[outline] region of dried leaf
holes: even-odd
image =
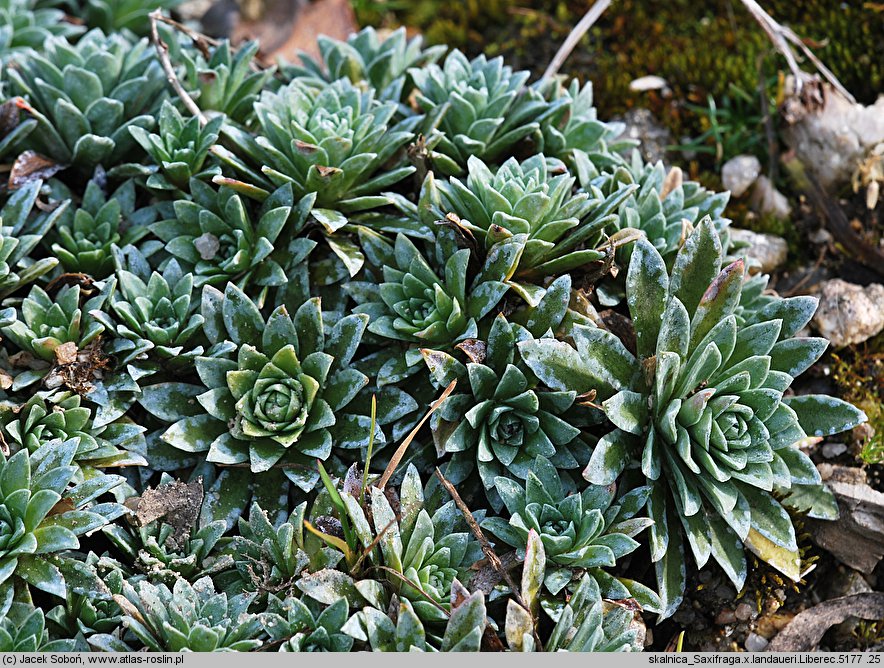
[[[466,339],[457,345],[455,347],[463,352],[469,358],[471,362],[478,364],[482,364],[486,357],[486,346],[485,342],[478,339],[469,338],[471,339]]]
[[[10,190],[14,190],[36,180],[44,180],[49,178],[66,167],[30,149],[20,154],[13,164],[9,177],[8,186]]]

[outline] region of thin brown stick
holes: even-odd
[[[149,14],[150,22],[151,39],[155,46],[160,61],[169,83],[188,110],[194,116],[198,118],[200,126],[205,126],[208,121],[193,99],[184,89],[177,76],[171,63],[168,46],[159,36],[157,22],[165,18],[158,8]]]
[[[379,489],[383,490],[404,456],[410,444],[427,420],[438,408],[441,404],[452,392],[457,384],[457,380],[453,380],[446,388],[437,400],[433,402],[429,410],[423,417],[418,424],[408,435],[393,455],[389,463],[377,485]]]
[[[542,79],[549,79],[555,76],[562,65],[586,33],[610,5],[613,0],[597,0],[571,31],[556,53],[543,74]]]
[[[827,245],[822,245],[815,263],[797,283],[789,290],[782,294],[783,297],[790,297],[796,295],[805,284],[812,278],[814,274],[821,266],[825,258],[827,250]]]
[[[774,46],[786,60],[788,66],[796,81],[796,90],[800,91],[804,83],[806,83],[810,75],[800,69],[795,53],[790,44],[798,46],[801,50],[830,84],[850,102],[855,103],[855,99],[844,87],[831,71],[818,59],[797,34],[789,28],[778,23],[754,0],[742,0],[743,4],[769,37]]]
[[[807,174],[808,186],[804,189],[811,203],[825,216],[827,223],[826,227],[832,234],[836,242],[840,244],[855,261],[862,264],[880,275],[884,275],[884,253],[875,246],[866,242],[851,226],[847,216],[834,197],[828,194],[811,175]]]
[[[395,517],[388,522],[381,532],[379,532],[368,546],[364,548],[358,559],[350,570],[350,574],[353,575],[358,572],[358,568],[369,554],[375,549],[386,532],[396,523],[398,518]]]
[[[521,589],[517,587],[509,572],[493,549],[472,513],[451,482],[447,480],[437,466],[434,473],[442,485],[448,492],[461,512],[471,531],[481,545],[482,550],[493,569],[503,578],[519,605],[531,614],[521,594]],[[535,624],[533,633],[538,649],[542,651],[542,645]]]
[[[471,512],[451,482],[447,480],[437,466],[434,473],[443,486],[448,492],[461,512],[471,531],[481,545],[482,550],[492,567],[500,574],[516,597],[518,603],[527,610],[521,595],[521,591],[515,584],[507,569],[503,565],[500,559],[491,546]]]
[[[157,19],[181,32],[191,39],[194,45],[203,55],[208,60],[211,55],[208,46],[218,46],[220,41],[196,31],[179,22],[159,13]]]

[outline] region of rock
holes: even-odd
[[[780,631],[788,625],[796,614],[789,611],[784,612],[777,612],[765,615],[758,619],[755,629],[756,633],[768,640],[772,638]]]
[[[730,227],[729,232],[732,241],[748,244],[748,247],[740,251],[759,261],[761,273],[770,273],[784,264],[788,255],[788,245],[784,238],[774,235],[755,232],[738,228]]]
[[[812,322],[821,335],[830,340],[833,347],[838,348],[862,342],[877,334],[884,329],[884,285],[874,284],[864,287],[849,283],[841,279],[833,279],[820,284],[820,303]]]
[[[862,574],[852,569],[841,567],[837,567],[827,579],[829,585],[825,587],[826,598],[839,598],[845,596],[849,596],[873,591],[871,587]]]
[[[824,458],[831,459],[839,456],[847,451],[847,446],[842,443],[825,443],[822,447],[821,451]]]
[[[834,239],[832,234],[823,228],[819,228],[808,235],[808,239],[815,244],[830,244]]]
[[[723,601],[732,600],[736,593],[733,588],[726,584],[721,584],[716,587],[714,594]]]
[[[666,153],[666,148],[671,142],[671,136],[669,130],[656,119],[650,110],[642,108],[635,108],[627,111],[622,118],[611,120],[618,120],[624,123],[625,127],[622,137],[639,141],[640,152],[645,161],[652,163],[664,160]]]
[[[724,609],[719,612],[715,619],[715,625],[722,626],[735,623],[737,619],[733,610],[728,609]]]
[[[765,650],[769,643],[769,641],[757,633],[751,632],[746,638],[744,645],[746,650],[750,652],[761,652]]]
[[[827,86],[822,108],[809,111],[798,118],[783,131],[785,141],[805,167],[816,179],[824,189],[831,190],[849,182],[858,165],[884,140],[884,96],[880,96],[874,105],[866,106],[852,103]]]
[[[868,477],[863,469],[856,467],[822,463],[817,466],[820,473],[822,480],[827,483],[834,482],[857,485],[866,485],[868,482]]]
[[[178,5],[175,10],[181,19],[188,21],[196,21],[206,14],[206,13],[213,4],[212,0],[186,0]]]
[[[828,465],[820,465],[820,473],[837,500],[841,515],[837,521],[806,519],[806,525],[816,544],[830,552],[844,564],[862,573],[870,574],[884,556],[884,495],[862,482],[862,477],[849,475],[850,467],[839,467]]]
[[[741,621],[746,621],[750,619],[753,613],[753,609],[751,605],[744,602],[739,604],[736,608],[734,612],[735,618]]]
[[[757,179],[761,172],[761,164],[757,157],[750,155],[739,155],[727,161],[722,167],[721,175],[724,188],[730,191],[734,197],[741,197]]]
[[[807,652],[814,651],[827,630],[852,616],[870,620],[880,620],[884,615],[884,593],[870,592],[825,601],[798,614],[773,640],[767,648],[768,651],[779,652]]]
[[[629,85],[630,90],[636,92],[644,92],[654,90],[668,90],[668,82],[664,78],[653,75],[648,75],[632,80]]]
[[[750,205],[755,211],[761,215],[769,215],[779,219],[785,219],[789,217],[791,213],[791,207],[786,197],[776,189],[772,183],[767,177],[762,175],[757,178],[751,194]]]

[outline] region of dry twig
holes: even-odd
[[[157,18],[160,21],[174,28],[185,35],[190,38],[193,44],[202,54],[208,60],[211,56],[209,46],[218,46],[221,42],[202,33],[196,31],[179,22],[164,15],[159,14]]]
[[[200,126],[206,125],[207,119],[193,99],[184,89],[173,68],[169,55],[168,45],[160,38],[157,25],[159,21],[170,22],[162,14],[160,10],[155,10],[149,14],[150,22],[151,40],[154,44],[160,61],[169,83],[190,113],[199,119]]]
[[[741,0],[747,9],[767,34],[774,46],[784,57],[790,70],[796,81],[796,92],[800,92],[803,84],[808,83],[812,77],[798,67],[797,57],[791,45],[797,46],[830,84],[850,102],[855,103],[855,99],[843,86],[834,75],[815,55],[799,36],[788,27],[777,22],[754,0]]]
[[[444,488],[448,491],[463,516],[471,531],[480,544],[483,552],[492,568],[503,578],[519,605],[530,614],[529,608],[525,603],[521,593],[521,589],[517,587],[508,569],[502,562],[485,536],[474,516],[453,485],[442,473],[437,466],[434,473]],[[535,624],[533,634],[538,648],[543,649]]]
[[[428,418],[434,413],[445,399],[449,396],[456,386],[457,381],[453,380],[438,399],[434,401],[429,410],[423,417],[416,427],[411,431],[394,453],[386,469],[377,484],[378,489],[383,491],[411,443]]]
[[[522,598],[520,588],[516,584],[485,536],[471,512],[451,482],[447,480],[438,467],[436,467],[435,474],[443,486],[451,496],[461,512],[471,531],[479,542],[484,553],[489,563],[501,576],[510,588],[522,608],[528,609]]]
[[[586,33],[610,5],[613,0],[597,0],[578,23],[574,27],[560,47],[544,72],[542,79],[549,79],[555,76],[562,65]]]

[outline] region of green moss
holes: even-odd
[[[879,335],[857,348],[832,356],[834,363],[832,374],[839,391],[839,395],[865,412],[868,417],[868,425],[873,432],[863,441],[859,457],[866,464],[884,464],[884,333]]]
[[[635,105],[651,106],[675,133],[698,134],[696,115],[682,105],[684,100],[705,106],[708,94],[720,100],[735,86],[744,91],[756,91],[759,78],[759,58],[768,73],[784,65],[773,53],[769,40],[738,0],[721,0],[699,3],[692,0],[672,0],[662,3],[651,0],[620,0],[611,6],[567,60],[562,72],[594,82],[597,103],[603,116],[609,117]],[[424,32],[430,42],[446,42],[469,53],[504,54],[512,65],[541,73],[567,34],[592,3],[586,1],[526,0],[518,3],[494,0],[451,3],[438,0],[406,4],[390,0],[379,3],[357,2],[357,17],[364,23],[403,25]],[[764,4],[774,17],[812,41],[815,52],[857,98],[867,103],[874,101],[884,79],[884,13],[873,4],[860,2],[835,3],[830,0],[770,0]],[[664,77],[672,89],[672,98],[629,91],[629,82],[648,73]]]
[[[737,596],[737,600],[742,599],[749,603],[754,602],[758,613],[773,613],[785,602],[778,595],[777,590],[799,594],[808,582],[802,577],[797,583],[791,580],[766,563],[751,555],[749,559],[749,573],[743,589]],[[787,509],[795,528],[799,556],[801,561],[800,572],[805,575],[811,572],[819,560],[819,555],[814,553],[811,535],[806,531],[801,515]]]
[[[851,633],[858,644],[860,648],[867,649],[884,642],[884,620],[873,621],[859,620]]]

